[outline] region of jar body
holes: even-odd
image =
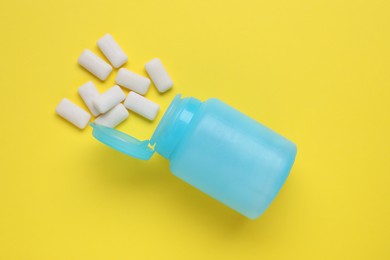
[[[217,99],[210,99],[201,104],[188,125],[181,139],[169,157],[171,173],[235,210],[252,219],[259,217],[269,205],[280,189],[287,177],[293,164],[296,154],[296,147],[294,143],[228,105]]]
[[[155,151],[170,161],[170,168],[173,174],[214,198],[246,216],[253,219],[258,217],[265,211],[276,195],[285,181],[293,164],[296,154],[296,147],[294,143],[217,99],[210,99],[203,103],[195,98],[182,98],[177,94],[160,122],[151,139],[142,141],[112,128],[92,124],[94,137],[103,143],[130,156],[144,160],[149,160]]]

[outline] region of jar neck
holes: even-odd
[[[181,98],[181,95],[176,95],[174,99],[171,103],[168,109],[161,120],[154,133],[150,141],[151,146],[155,145],[154,150],[164,157],[170,159],[173,152],[181,141],[187,129],[195,115],[202,103],[200,100],[193,98]]]

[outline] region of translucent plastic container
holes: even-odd
[[[170,161],[170,170],[174,175],[249,218],[254,219],[258,217],[265,211],[279,191],[286,179],[292,166],[297,152],[296,145],[282,136],[219,100],[213,98],[203,102],[193,98],[182,98],[177,95],[164,115],[150,141],[140,141],[130,136],[113,129],[92,124],[94,128],[93,134],[97,139],[115,149],[134,157],[145,160],[149,159],[155,151]]]

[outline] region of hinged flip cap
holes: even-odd
[[[93,123],[89,124],[93,127],[93,135],[96,139],[112,148],[135,158],[143,160],[149,160],[155,151],[149,147],[149,140],[141,141],[131,136],[119,131],[112,128],[107,127]]]

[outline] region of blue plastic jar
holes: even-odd
[[[194,98],[182,98],[177,95],[164,115],[150,141],[140,141],[114,129],[92,124],[94,128],[93,134],[97,139],[115,149],[134,157],[145,160],[149,159],[155,151],[170,161],[170,169],[173,174],[190,184],[249,218],[255,219],[265,211],[279,191],[286,179],[294,162],[297,150],[295,144],[273,131],[219,100],[215,98],[202,102]]]

